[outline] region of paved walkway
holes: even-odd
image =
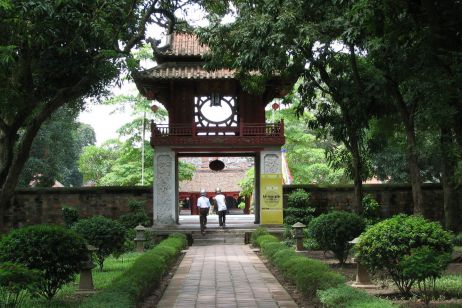
[[[157,306],[160,307],[196,308],[210,307],[227,308],[237,307],[262,308],[285,307],[289,308],[298,307],[290,296],[249,247],[244,245],[213,245],[209,246],[194,246],[190,247]]]

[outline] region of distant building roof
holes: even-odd
[[[224,192],[236,192],[241,190],[238,184],[245,176],[246,169],[240,170],[231,170],[216,172],[210,170],[206,171],[198,171],[194,172],[193,179],[190,181],[181,181],[179,184],[179,192],[198,192],[204,189],[208,192],[213,192],[218,187]]]

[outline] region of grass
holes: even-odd
[[[455,253],[456,252],[462,253],[462,246],[455,246],[454,249]]]
[[[438,279],[437,278],[435,290],[437,294],[442,295],[447,298],[462,298],[462,275],[445,275]]]
[[[99,290],[107,288],[111,283],[113,281],[124,273],[128,268],[132,266],[135,261],[141,254],[135,252],[131,252],[122,255],[117,259],[111,256],[105,259],[103,271],[100,271],[97,266],[93,271],[93,280],[95,288]],[[79,304],[83,297],[74,293],[78,288],[80,275],[77,275],[74,281],[63,286],[62,288],[51,301],[47,301],[46,299],[38,298],[29,299],[23,303],[22,307],[53,308],[60,308],[75,307]]]

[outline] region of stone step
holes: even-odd
[[[198,238],[193,240],[193,245],[196,246],[219,245],[228,244],[230,245],[235,244],[245,244],[244,242],[244,238],[204,238],[202,239]]]

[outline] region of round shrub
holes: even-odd
[[[291,192],[288,197],[287,206],[284,210],[284,224],[290,226],[298,222],[308,225],[312,218],[315,211],[315,209],[309,206],[310,194],[302,189],[298,189]]]
[[[42,276],[36,293],[49,299],[53,297],[61,286],[73,280],[73,276],[80,270],[82,264],[87,258],[87,251],[84,239],[78,235],[73,231],[60,226],[44,225],[35,225],[14,230],[0,240],[0,262],[11,262],[23,264],[30,269],[40,271]]]
[[[309,233],[312,238],[314,238],[321,248],[325,250],[331,250],[342,265],[346,260],[351,246],[348,242],[361,234],[365,227],[363,219],[356,214],[342,211],[335,211],[327,214],[323,214],[312,220],[309,226]]]
[[[93,217],[81,220],[74,225],[76,232],[82,235],[89,244],[97,248],[96,253],[97,262],[99,267],[102,271],[105,258],[114,253],[122,251],[125,239],[125,229],[123,225],[117,221],[101,216],[93,216]]]
[[[361,235],[359,243],[355,247],[359,259],[370,268],[372,272],[384,271],[390,276],[403,295],[409,295],[412,286],[418,279],[418,275],[413,275],[409,268],[413,263],[409,257],[417,252],[416,248],[429,247],[424,249],[433,251],[432,258],[439,261],[446,255],[450,254],[452,250],[452,235],[443,229],[439,223],[429,221],[419,216],[413,216],[399,215],[380,222],[373,226]]]
[[[287,200],[288,202],[288,207],[295,208],[305,208],[309,206],[309,204],[310,194],[304,190],[302,189],[296,189],[290,193]]]

